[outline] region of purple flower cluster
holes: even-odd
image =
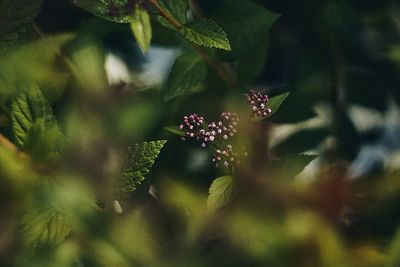
[[[211,122],[207,127],[210,132],[216,134],[216,136],[222,136],[222,138],[226,140],[230,137],[234,136],[237,132],[237,131],[236,127],[239,121],[239,119],[236,113],[226,112],[221,113],[222,121],[215,122]]]
[[[201,147],[206,147],[209,142],[213,142],[218,138],[222,138],[226,140],[230,137],[234,136],[237,132],[236,126],[237,126],[239,119],[236,113],[225,112],[220,115],[223,119],[217,122],[206,123],[203,117],[196,114],[193,114],[189,116],[184,116],[183,121],[178,128],[182,131],[185,131],[185,137],[181,137],[184,142],[188,138],[193,138],[197,141],[201,142]]]
[[[241,155],[236,151],[233,149],[232,145],[228,144],[222,149],[217,149],[213,157],[212,161],[214,162],[216,167],[224,166],[226,168],[235,163],[240,165],[240,159]],[[242,154],[245,158],[248,155],[246,150],[245,147],[242,147],[243,150]]]
[[[231,145],[227,145],[224,149],[217,149],[212,160],[215,164],[216,167],[223,166],[227,169],[230,165],[231,164],[236,161],[237,164],[241,163],[239,162],[241,161],[237,160],[237,152],[236,154],[233,150],[233,148]]]
[[[232,145],[228,144],[225,144],[226,140],[234,136],[237,132],[237,127],[239,120],[237,113],[226,112],[221,113],[221,119],[217,122],[213,121],[209,123],[205,122],[204,117],[194,114],[188,116],[184,116],[182,122],[179,126],[180,131],[183,131],[185,136],[181,138],[184,141],[188,139],[192,139],[201,143],[201,146],[205,148],[209,143],[218,141],[215,145],[216,149],[217,147],[213,160],[218,168],[220,166],[228,167],[233,163],[239,163],[238,154],[233,151]]]
[[[197,114],[193,114],[189,116],[184,116],[182,125],[181,123],[179,127],[179,129],[182,131],[186,131],[185,135],[188,137],[190,137],[194,138],[194,137],[198,138],[201,136],[197,136],[201,128],[203,127],[204,119],[202,116],[198,116]]]
[[[265,117],[269,115],[272,111],[271,109],[267,107],[267,103],[269,99],[267,95],[260,92],[254,90],[250,90],[249,92],[245,94],[246,100],[250,103],[252,107],[253,115],[255,115],[261,117]]]
[[[194,140],[200,143],[203,148],[206,148],[210,143],[214,143],[215,152],[212,159],[216,167],[220,167],[221,166],[227,168],[235,164],[239,164],[241,156],[247,157],[247,153],[245,147],[243,147],[243,151],[240,153],[232,147],[233,146],[226,141],[237,133],[237,127],[239,120],[237,113],[228,112],[221,113],[221,120],[217,121],[218,122],[213,121],[209,123],[205,121],[204,117],[194,114],[188,116],[184,116],[183,120],[179,126],[179,130],[183,132],[182,140],[185,141],[188,139]],[[264,118],[273,112],[267,105],[269,99],[267,95],[254,90],[250,90],[245,94],[246,100],[251,104],[253,115]]]

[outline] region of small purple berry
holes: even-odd
[[[253,113],[253,115],[256,115],[260,117],[267,117],[273,111],[269,108],[267,108],[267,103],[269,99],[267,95],[263,94],[260,92],[253,90],[248,91],[245,95],[246,100],[250,103]]]

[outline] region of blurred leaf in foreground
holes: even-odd
[[[51,102],[60,96],[68,81],[70,74],[61,68],[58,68],[57,60],[60,59],[60,48],[73,38],[73,34],[60,34],[62,35],[48,36],[40,39],[9,50],[7,53],[0,55],[0,97],[5,98],[9,97],[24,90],[25,84],[34,82],[40,87]]]
[[[155,266],[159,260],[158,257],[161,246],[158,242],[159,242],[156,229],[153,228],[146,215],[146,210],[139,207],[134,207],[136,208],[124,216],[118,218],[114,228],[113,229],[113,239],[115,243],[121,246],[123,251],[133,259],[140,262],[145,266]]]
[[[27,92],[21,94],[16,97],[12,104],[12,114],[11,114],[13,126],[15,137],[18,143],[21,147],[25,147],[27,136],[34,124],[40,119],[51,121],[55,121],[51,108],[49,104],[45,99],[42,93],[37,85],[33,84],[25,91]]]
[[[13,42],[17,40],[20,34],[33,22],[33,18],[39,13],[43,0],[2,0],[0,3],[0,53],[4,52]]]
[[[25,213],[21,222],[24,236],[25,245],[29,248],[34,248],[41,245],[56,245],[62,242],[65,238],[70,232],[70,226],[66,219],[65,215],[50,207],[43,207],[35,206],[31,205]]]
[[[137,6],[134,12],[133,20],[131,21],[130,25],[133,33],[140,48],[144,54],[146,54],[150,46],[152,37],[152,28],[151,24],[150,17],[147,11],[139,6]]]
[[[13,128],[15,137],[19,145],[30,152],[35,159],[42,158],[48,158],[52,156],[55,156],[60,153],[65,140],[63,133],[59,130],[56,118],[55,117],[49,104],[44,97],[41,91],[37,86],[33,84],[29,88],[25,93],[18,95],[12,104],[12,111],[11,115]]]
[[[107,81],[106,74],[104,67],[105,59],[105,51],[99,40],[87,38],[82,40],[78,39],[75,42],[71,47],[70,57],[73,68],[73,73],[80,86],[82,95],[89,94],[93,97],[101,97],[108,93],[106,90],[109,86]]]
[[[25,155],[16,151],[11,150],[1,144],[0,145],[0,192],[3,197],[15,192],[21,193],[20,189],[21,190],[26,190],[35,183],[40,179],[30,168],[30,163],[28,157]],[[20,200],[22,198],[19,196]]]

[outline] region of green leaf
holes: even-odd
[[[231,52],[220,51],[220,56],[225,60],[234,61],[236,66],[237,80],[240,84],[245,85],[252,81],[255,77],[261,73],[264,68],[268,54],[268,32],[271,27],[280,16],[273,13],[267,9],[249,0],[243,0],[239,1],[233,0],[225,0],[219,9],[211,16],[225,31],[229,37],[230,44],[232,48]]]
[[[167,126],[169,127],[164,127],[165,130],[173,134],[183,137],[187,136],[186,135],[183,131],[180,130],[178,126]]]
[[[400,253],[399,255],[400,247],[400,228],[398,228],[395,233],[394,237],[391,241],[388,251],[387,255],[388,254],[386,262],[387,265],[386,266],[390,267],[394,267],[399,265],[400,263]]]
[[[0,144],[0,166],[1,188],[2,193],[7,193],[7,196],[14,193],[21,194],[22,189],[27,191],[31,190],[33,185],[37,184],[38,182],[42,180],[42,175],[37,175],[34,171],[33,172],[31,166],[29,157],[22,157],[18,154],[11,150],[6,146],[4,144]]]
[[[139,46],[144,54],[146,54],[150,46],[152,37],[152,29],[151,24],[150,17],[147,11],[139,6],[134,10],[133,20],[132,20],[130,25],[133,33]]]
[[[10,45],[17,40],[20,34],[24,32],[26,28],[30,26],[32,22],[34,17],[39,13],[43,0],[2,0],[0,3],[0,53],[5,51]]]
[[[321,128],[313,128],[303,129],[291,135],[273,147],[273,151],[278,155],[299,154],[312,149],[315,149],[330,133],[328,129],[320,127]]]
[[[113,22],[120,23],[129,23],[133,20],[133,16],[135,7],[130,0],[73,0],[73,4],[74,4],[83,9],[94,14],[99,17]]]
[[[32,84],[27,92],[22,94],[18,95],[12,103],[12,111],[11,115],[14,134],[17,142],[21,147],[24,147],[28,134],[31,129],[35,123],[39,120],[46,120],[48,124],[55,120],[51,108],[49,104],[45,99],[41,91],[36,85]]]
[[[182,25],[186,23],[187,22],[187,18],[186,14],[188,10],[189,6],[189,1],[185,0],[160,0],[158,2],[168,15],[172,17]],[[171,24],[162,17],[160,15],[159,20],[162,25],[166,26],[166,27],[175,29]]]
[[[263,38],[265,39],[260,40],[254,48],[245,55],[242,55],[236,65],[236,71],[237,79],[241,84],[246,85],[259,75],[263,70],[265,65],[268,53],[267,52],[267,38]]]
[[[150,168],[152,167],[162,148],[167,141],[165,140],[160,140],[158,141],[145,142],[138,144],[136,144],[132,147],[128,147],[122,166],[122,185],[121,189],[123,193],[133,192],[139,184],[145,179],[145,175],[149,173]]]
[[[90,92],[94,94],[103,94],[108,86],[107,75],[104,66],[105,58],[105,54],[104,48],[97,40],[93,39],[89,39],[84,41],[84,45],[79,45],[72,49],[70,58],[73,65],[73,73],[76,79],[79,83],[79,86],[87,92]],[[90,64],[90,68],[86,67]]]
[[[276,112],[277,112],[280,107],[285,100],[289,95],[291,93],[287,92],[280,95],[270,98],[266,106],[272,111],[267,117],[253,116],[251,120],[254,121],[260,121],[265,119],[271,116]]]
[[[286,171],[287,175],[293,176],[297,175],[303,171],[306,166],[317,157],[317,155],[310,155],[301,154],[297,155],[287,156],[283,162],[285,165],[282,167],[287,170]]]
[[[273,13],[261,6],[249,0],[243,0],[239,1],[235,0],[225,0],[221,6],[212,17],[214,18],[217,23],[223,27],[229,37],[229,40],[232,48],[232,52],[228,54],[235,59],[246,58],[250,55],[252,55],[254,50],[259,48],[261,42],[266,42],[266,37],[270,28],[279,17],[279,15]],[[261,46],[265,46],[262,43]]]
[[[271,173],[275,173],[274,177],[279,177],[279,179],[286,178],[292,178],[302,172],[307,165],[318,156],[316,155],[294,154],[290,154],[278,160],[271,161],[268,167]]]
[[[219,208],[225,205],[230,201],[232,193],[233,185],[233,180],[232,176],[221,176],[223,177],[216,178],[213,182],[209,190],[209,195],[207,200],[207,204],[210,209],[214,210]]]
[[[200,85],[206,79],[207,75],[207,65],[196,53],[190,52],[186,52],[178,56],[173,65],[171,71],[169,75],[165,93],[165,101],[169,100],[181,95],[190,90]]]
[[[48,102],[47,102],[39,88],[35,85],[31,85],[28,91],[17,96],[15,100],[12,103],[12,110],[11,115],[14,134],[18,145],[30,152],[35,160],[48,160],[59,155],[65,143],[65,137],[58,127],[57,121]]]
[[[53,35],[44,37],[9,50],[7,52],[0,55],[0,98],[5,99],[12,97],[25,90],[27,88],[20,85],[24,85],[29,81],[34,81],[39,87],[43,89],[50,100],[56,99],[61,95],[63,90],[68,82],[70,77],[70,72],[65,70],[65,66],[61,64],[60,52],[64,45],[75,37],[73,34],[61,34],[59,35]]]
[[[47,161],[52,159],[56,159],[62,151],[65,145],[66,139],[64,135],[60,130],[56,121],[54,120],[38,119],[33,125],[29,131],[26,138],[24,146],[25,149],[30,152],[30,153],[35,160]]]
[[[185,38],[194,43],[201,46],[212,47],[226,50],[230,51],[231,49],[229,41],[226,34],[222,28],[216,23],[212,20],[208,19],[197,19],[187,23],[180,28],[180,32]]]
[[[268,102],[267,103],[267,107],[271,109],[273,111],[268,115],[270,116],[277,112],[280,107],[285,100],[289,95],[291,93],[287,92],[280,95],[270,98]]]
[[[56,245],[61,243],[66,237],[70,233],[71,229],[69,223],[64,215],[51,207],[38,207],[31,205],[24,214],[22,218],[21,223],[22,231],[24,239],[24,243],[27,248],[34,248],[41,245]]]

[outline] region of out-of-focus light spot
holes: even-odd
[[[129,83],[131,81],[129,71],[126,65],[120,58],[115,55],[111,53],[108,53],[106,57],[104,66],[106,73],[109,86],[110,85],[117,85],[121,83]]]

